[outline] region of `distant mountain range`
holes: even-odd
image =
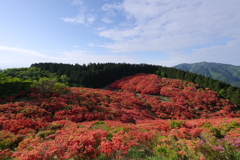
[[[214,79],[222,81],[230,84],[233,86],[240,87],[240,66],[236,66],[227,64],[216,63],[208,62],[199,62],[201,63],[197,63],[189,64],[185,63],[174,66],[174,68],[175,68],[198,74],[203,75],[207,77],[211,77]]]

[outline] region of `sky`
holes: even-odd
[[[0,1],[0,69],[28,67],[33,63],[48,62],[74,64],[104,63],[113,62],[111,63],[152,64],[170,67],[183,63],[212,62],[229,64],[240,66],[240,0],[5,0]]]

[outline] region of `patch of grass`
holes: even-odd
[[[46,131],[42,131],[38,132],[38,136],[42,137],[43,138],[44,138],[50,135],[55,133],[55,131],[51,130],[44,130]]]
[[[28,111],[28,110],[32,110],[30,108],[26,108],[22,110],[21,109],[20,113],[24,113]]]
[[[108,125],[107,127],[107,122],[102,121],[98,121],[94,123],[90,128],[92,130],[98,129],[102,129],[106,131],[110,130],[111,129]]]
[[[161,101],[163,101],[170,102],[170,100],[171,102],[170,97],[162,96],[161,95],[159,96]]]
[[[186,122],[187,121],[170,121],[170,128],[174,129],[175,128],[179,128],[183,126]]]
[[[201,127],[204,127],[209,128],[213,126],[209,123],[211,122],[205,122],[205,124]]]
[[[70,105],[66,106],[62,109],[65,110],[72,110],[72,106]]]
[[[47,128],[55,130],[58,129],[62,128],[64,126],[61,124],[53,124],[51,125]]]

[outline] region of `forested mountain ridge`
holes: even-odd
[[[133,75],[139,73],[153,73],[157,74],[162,77],[167,77],[173,79],[180,79],[189,81],[200,85],[204,88],[209,88],[217,92],[226,99],[230,99],[233,102],[240,106],[240,88],[231,86],[231,85],[221,81],[215,80],[213,78],[204,76],[174,68],[165,67],[161,66],[144,64],[137,64],[115,63],[103,63],[105,64],[97,63],[91,63],[87,65],[83,64],[83,65],[76,64],[74,65],[70,64],[54,63],[36,63],[31,65],[31,67],[36,67],[49,71],[53,73],[57,73],[59,75],[65,75],[70,78],[70,82],[87,87],[92,88],[100,88],[105,86],[115,81],[124,77]]]
[[[185,63],[174,66],[174,68],[175,68],[187,71],[198,74],[203,75],[207,77],[211,77],[214,79],[225,82],[237,87],[240,87],[240,66],[236,66],[227,64],[215,63],[203,62],[199,62],[201,63],[197,63],[189,64]]]

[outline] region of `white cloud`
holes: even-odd
[[[77,45],[74,45],[70,47],[77,48],[81,48]]]
[[[79,6],[78,9],[79,13],[83,13],[87,11],[88,10],[87,6],[83,5]]]
[[[61,18],[66,22],[67,22],[75,24],[85,24],[87,25],[92,23],[96,20],[96,16],[91,14],[86,15],[84,14],[78,14],[77,16],[70,18]]]
[[[46,56],[35,51],[27,50],[28,49],[16,48],[8,47],[4,46],[0,46],[0,48],[1,56],[5,56],[9,54],[3,54],[3,52],[10,53],[16,53],[21,56],[25,56],[28,55],[36,57],[46,57]],[[5,59],[1,58],[2,61],[5,61],[3,60]]]
[[[93,14],[89,13],[87,13],[88,9],[84,4],[82,1],[83,0],[73,0],[72,4],[78,6],[78,13],[79,11],[78,15],[75,16],[70,18],[66,18],[62,17],[61,19],[66,22],[76,24],[83,24],[87,25],[91,24],[96,20],[97,16]]]
[[[104,41],[99,41],[102,43],[96,44],[90,42],[88,46],[95,47],[102,47],[116,53],[130,52],[145,52],[156,51],[160,54],[167,54],[171,60],[165,61],[156,61],[152,63],[161,63],[167,66],[172,66],[184,62],[188,63],[202,61],[214,61],[224,63],[230,63],[239,64],[235,58],[239,58],[240,34],[239,25],[240,27],[240,5],[239,0],[213,0],[209,1],[195,0],[179,0],[175,1],[167,0],[124,0],[120,1],[107,1],[100,9],[104,12],[100,14],[99,10],[90,10],[82,3],[78,2],[79,14],[72,18],[63,18],[64,21],[76,24],[92,24],[96,21],[97,17],[93,12],[97,12],[98,17],[100,17],[102,22],[92,28],[100,37],[109,39],[108,44]]]
[[[122,5],[118,3],[119,4],[114,3],[116,4],[112,4],[106,3],[108,4],[104,4],[101,8],[103,12],[104,10],[104,15],[102,19],[101,20],[106,23],[110,24],[114,22],[112,19],[116,19],[116,17],[120,12],[122,9]]]
[[[76,17],[68,18],[61,18],[66,22],[67,22],[75,24],[84,24],[85,22],[85,16],[82,14],[78,15]]]
[[[103,17],[101,20],[106,23],[110,23],[108,24],[112,23],[112,19],[111,21],[108,17]]]
[[[25,67],[31,67],[29,66],[33,63],[40,62],[49,62],[54,61],[54,58],[47,56],[38,52],[26,49],[21,48],[17,48],[2,46],[0,46],[0,68],[2,69],[6,68]]]
[[[88,46],[92,47],[95,46],[93,43],[89,43]]]
[[[104,11],[113,12],[115,10],[121,11],[120,10],[122,9],[122,5],[118,4],[105,4],[102,6],[102,10]]]
[[[80,50],[75,50],[59,52],[60,53],[50,56],[49,56],[39,53],[39,52],[21,48],[17,48],[2,46],[0,46],[0,69],[11,68],[30,67],[31,64],[35,63],[46,62],[67,63],[73,64],[77,63],[81,64],[85,63],[86,64],[91,63],[104,63],[111,62],[120,63],[124,62],[131,63],[139,63],[135,60],[133,59],[136,58],[132,56],[116,55],[101,55],[92,53],[92,51]],[[72,46],[75,47],[79,47],[77,46]]]
[[[200,61],[197,59],[207,60],[212,62],[216,61],[222,63],[226,63],[226,62],[237,65],[240,65],[239,61],[240,59],[240,39],[236,40],[235,40],[227,42],[227,44],[218,46],[219,45],[216,45],[209,47],[198,49],[194,49],[193,52],[194,52],[190,57],[190,59],[196,61],[194,62]]]
[[[239,39],[237,40],[229,41],[227,44],[223,45],[214,45],[209,47],[205,47],[198,49],[193,49],[192,54],[174,54],[170,55],[171,60],[161,61],[155,61],[152,63],[156,64],[170,67],[174,66],[178,64],[185,63],[195,63],[204,61],[211,62],[223,63],[235,65],[240,66],[239,59],[240,61],[240,53],[239,55],[240,49],[240,41]]]
[[[119,26],[114,28],[110,28],[99,32],[99,36],[114,40],[114,43],[105,44],[101,46],[117,52],[155,51],[160,51],[171,54],[172,53],[183,50],[189,47],[194,47],[194,46],[218,43],[224,39],[232,39],[239,38],[240,30],[239,31],[240,19],[239,17],[240,13],[240,4],[238,0],[230,0],[232,1],[220,0],[205,1],[197,0],[194,1],[190,0],[174,1],[164,0],[124,0],[121,7],[115,7],[115,5],[104,5],[103,10],[107,11],[121,8],[126,15],[126,22],[122,21],[121,23],[131,22],[131,27]]]
[[[93,30],[99,31],[102,31],[106,29],[106,26],[104,25],[100,26],[99,26]]]
[[[93,23],[96,19],[96,16],[95,16],[91,14],[89,14],[89,16],[88,14],[86,18],[89,23]]]
[[[73,0],[72,3],[72,5],[78,5],[76,6],[81,5],[83,4],[82,0]]]

